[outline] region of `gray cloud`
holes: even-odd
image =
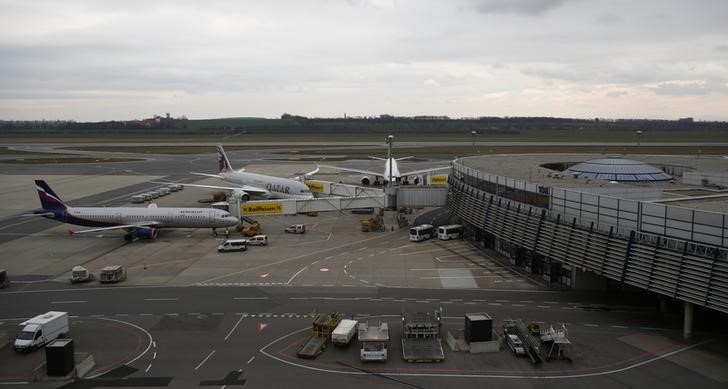
[[[475,9],[483,13],[510,13],[532,15],[540,15],[552,9],[558,8],[565,3],[572,0],[473,0]]]

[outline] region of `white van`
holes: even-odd
[[[14,347],[16,351],[32,351],[68,333],[69,331],[69,324],[67,312],[50,311],[46,313],[35,317],[21,323],[22,329],[18,335],[14,343]]]
[[[133,195],[131,198],[131,202],[134,203],[142,203],[146,200],[145,199],[143,195]]]
[[[263,246],[267,245],[268,241],[267,235],[256,235],[246,240],[247,241],[247,245],[256,245]]]
[[[236,239],[234,240],[227,240],[218,246],[218,252],[237,251],[247,251],[247,239]]]

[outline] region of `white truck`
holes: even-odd
[[[67,312],[50,311],[46,313],[35,317],[19,324],[22,328],[14,343],[14,347],[16,351],[32,351],[47,344],[69,332],[69,322]]]
[[[332,332],[332,342],[336,345],[340,346],[344,346],[348,345],[353,337],[357,332],[357,328],[358,320],[343,319]]]

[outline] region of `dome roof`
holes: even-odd
[[[673,178],[657,167],[638,161],[626,159],[618,157],[608,157],[610,158],[597,159],[586,161],[567,168],[564,172],[569,173],[577,174],[581,177],[614,181],[659,181],[670,180]]]

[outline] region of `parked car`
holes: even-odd
[[[247,241],[247,245],[252,245],[263,246],[267,245],[268,241],[267,235],[256,235],[246,240]]]
[[[286,226],[285,232],[288,233],[294,233],[301,234],[305,233],[305,225],[303,224],[294,224],[287,227]]]

